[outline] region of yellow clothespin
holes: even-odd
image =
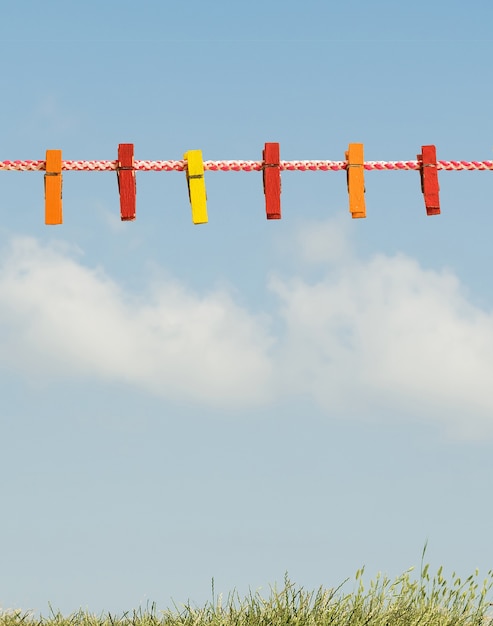
[[[187,182],[192,213],[192,220],[194,224],[208,223],[207,206],[207,200],[204,176],[204,170],[202,154],[202,150],[189,150],[183,155],[186,162],[186,172]]]
[[[46,150],[46,171],[44,179],[45,197],[45,224],[50,225],[62,224],[62,150]]]
[[[363,144],[358,144],[354,143],[349,145],[349,149],[345,153],[347,164],[347,181],[349,197],[349,209],[353,218],[366,218],[364,175],[364,153]]]

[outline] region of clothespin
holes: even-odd
[[[347,182],[349,198],[349,209],[353,218],[366,218],[364,174],[364,146],[360,143],[352,143],[344,154],[347,162]]]
[[[440,214],[439,189],[436,152],[436,148],[433,144],[426,146],[422,146],[422,153],[417,155],[421,181],[421,189],[424,196],[426,210],[428,215],[435,215]]]
[[[281,204],[280,200],[281,190],[280,161],[280,143],[266,143],[263,152],[263,184],[266,203],[266,213],[267,219],[281,219]]]
[[[136,219],[136,182],[134,166],[134,144],[119,144],[118,149],[117,175],[120,200],[121,221],[131,221]]]
[[[45,202],[45,224],[50,225],[63,224],[62,215],[62,150],[46,150],[46,170],[44,178]]]
[[[204,168],[202,154],[202,150],[189,150],[184,155],[186,176],[192,213],[192,220],[194,224],[208,223],[207,204],[207,199],[204,175]]]

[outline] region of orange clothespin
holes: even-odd
[[[121,221],[131,221],[136,219],[136,182],[134,166],[134,144],[119,144],[118,149],[117,175],[120,198],[120,203]]]
[[[433,145],[422,146],[422,153],[417,155],[417,159],[419,164],[420,177],[421,181],[421,189],[424,196],[426,210],[428,215],[435,215],[440,214],[439,188],[438,177],[436,153],[436,147]]]
[[[45,224],[50,225],[63,224],[62,215],[62,150],[46,150],[46,170],[44,178],[45,200]]]
[[[203,159],[201,150],[189,150],[184,155],[186,177],[192,214],[192,220],[194,224],[202,224],[208,222],[207,204],[207,198],[204,174],[204,170]]]
[[[280,147],[279,143],[266,143],[263,152],[263,184],[266,203],[266,213],[267,219],[281,219],[281,204],[280,200],[281,190],[280,161]]]
[[[349,198],[349,209],[353,218],[366,218],[364,174],[364,148],[362,143],[352,143],[344,154],[347,162],[347,182]]]

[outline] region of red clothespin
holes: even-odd
[[[280,147],[279,143],[266,143],[263,152],[263,184],[266,203],[266,213],[267,219],[281,219],[281,204],[280,200],[281,188],[280,165]]]
[[[119,144],[118,149],[118,156],[117,171],[118,185],[120,198],[121,221],[131,221],[136,219],[136,183],[134,165],[134,144]]]
[[[426,146],[422,146],[422,153],[417,155],[421,181],[421,187],[424,198],[427,215],[435,215],[440,214],[439,189],[436,152],[436,148],[433,144]]]

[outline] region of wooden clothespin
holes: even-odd
[[[46,150],[46,170],[44,178],[45,202],[45,224],[50,225],[63,224],[62,213],[62,150]]]
[[[280,199],[281,191],[280,160],[280,143],[266,143],[263,152],[263,184],[266,203],[266,215],[267,219],[281,219],[281,203]]]
[[[186,177],[192,213],[192,220],[194,224],[208,223],[207,204],[207,199],[204,175],[204,168],[202,154],[202,150],[190,150],[184,153]]]
[[[349,198],[349,209],[353,218],[366,218],[364,174],[364,146],[360,143],[352,143],[344,154],[347,162],[347,182]]]
[[[134,144],[119,144],[118,149],[117,175],[120,200],[121,221],[131,221],[136,219],[136,182],[134,166]]]
[[[419,166],[422,192],[424,196],[426,210],[428,215],[435,215],[440,214],[439,188],[438,177],[436,153],[436,147],[433,145],[422,146],[422,153],[417,155]]]

